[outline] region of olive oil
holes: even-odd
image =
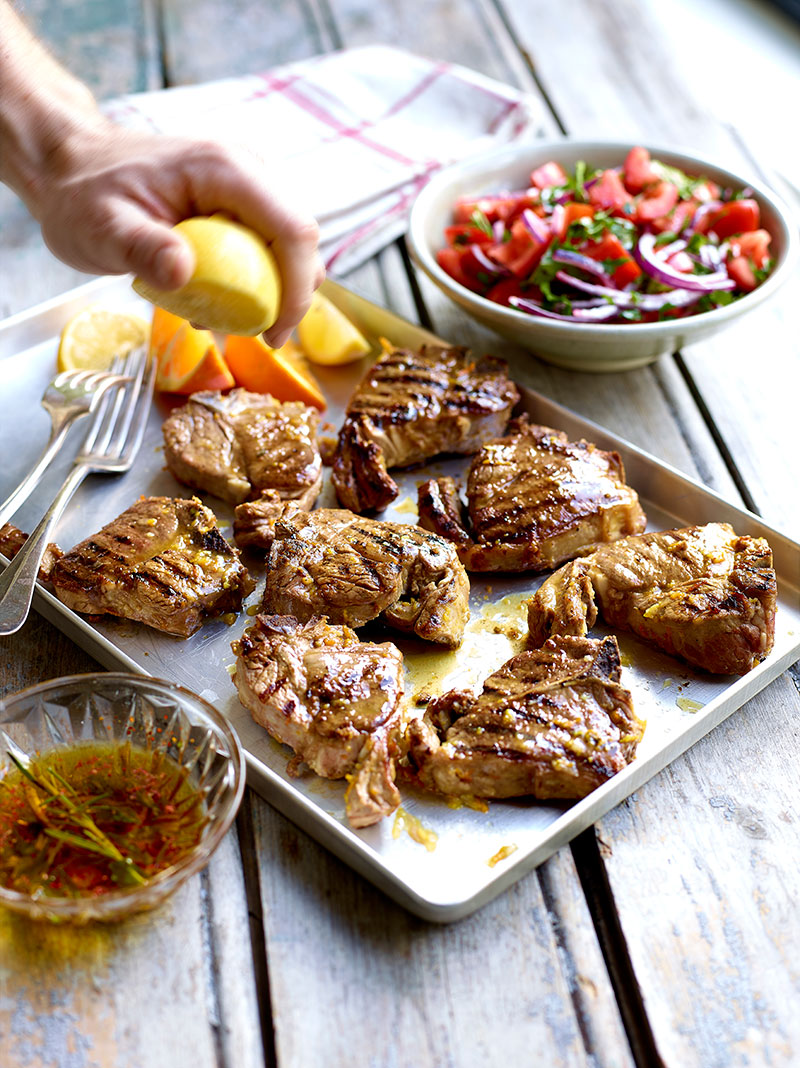
[[[143,884],[190,853],[199,842],[206,819],[203,797],[189,782],[186,770],[162,752],[135,747],[128,743],[86,743],[45,753],[23,764],[12,757],[16,766],[0,782],[0,886],[34,897],[50,896],[69,897],[95,896]]]

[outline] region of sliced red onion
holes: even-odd
[[[546,221],[537,215],[530,209],[526,207],[521,214],[521,218],[526,228],[533,237],[538,241],[543,243],[549,241],[551,236],[551,230]]]
[[[492,224],[493,238],[496,244],[502,242],[504,237],[506,228],[504,220],[498,219]]]
[[[491,275],[506,275],[510,273],[506,267],[493,261],[485,254],[480,245],[476,244],[469,245],[470,252],[481,267]]]
[[[716,199],[702,203],[696,210],[689,223],[682,232],[684,234],[690,234],[696,231],[697,227],[704,216],[710,212],[718,210],[723,205],[720,200]]]
[[[570,315],[550,311],[530,299],[513,296],[508,299],[510,304],[519,310],[547,318],[568,322],[601,322],[618,315],[620,310],[615,306],[607,303],[593,307],[584,307],[578,308]]]
[[[696,257],[691,257],[705,267],[715,271],[722,269],[723,260],[718,247],[709,243],[701,246]]]
[[[698,291],[704,293],[735,288],[735,281],[727,276],[727,272],[719,271],[712,274],[692,276],[676,270],[665,263],[654,251],[656,236],[650,232],[641,236],[633,251],[634,257],[641,267],[653,278],[663,284],[677,288]]]
[[[687,241],[682,239],[678,239],[668,244],[655,249],[656,254],[660,255],[664,260],[668,260],[673,255],[678,252],[683,251],[687,246]]]
[[[554,235],[559,235],[564,227],[565,215],[565,210],[564,206],[557,203],[554,207],[550,217],[550,226],[551,230]]]
[[[601,263],[584,254],[569,249],[558,249],[551,254],[554,261],[562,263],[579,268],[597,278],[605,285],[612,285],[612,279],[604,270]]]
[[[644,311],[659,310],[667,304],[678,306],[686,306],[698,301],[702,295],[702,292],[685,289],[674,289],[662,294],[646,294],[595,285],[563,272],[557,272],[555,278],[580,290],[612,301],[618,308],[638,308]]]

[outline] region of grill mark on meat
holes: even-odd
[[[744,675],[769,654],[773,646],[777,586],[770,548],[764,539],[736,535],[729,523],[710,524],[625,538],[559,569],[541,586],[530,603],[528,619],[532,645],[541,644],[550,634],[585,634],[596,618],[597,609],[609,625],[629,630],[667,652],[711,673]]]
[[[186,638],[208,618],[241,608],[243,598],[254,589],[254,583],[240,563],[238,553],[219,533],[214,515],[196,499],[152,498],[142,498],[91,538],[79,544],[59,561],[52,574],[57,597],[74,610],[94,614],[111,614],[143,623]]]
[[[572,442],[560,431],[531,424],[526,414],[511,422],[508,435],[485,444],[471,463],[467,483],[468,515],[464,515],[455,481],[450,478],[431,479],[418,486],[419,524],[453,541],[467,569],[479,571],[543,571],[595,548],[600,544],[644,530],[645,518],[636,494],[626,485],[622,461],[616,453],[603,451],[584,441]]]
[[[290,616],[260,615],[233,648],[237,655],[235,682],[241,701],[257,722],[279,741],[292,747],[296,753],[287,770],[296,775],[299,763],[306,762],[316,773],[328,778],[347,778],[351,781],[345,793],[345,810],[353,827],[369,826],[396,809],[400,799],[395,784],[395,758],[399,754],[406,713],[401,653],[391,644],[362,643],[348,626],[334,626],[317,617],[302,623]]]
[[[609,779],[633,759],[645,725],[634,714],[630,693],[619,682],[619,649],[613,636],[599,641],[583,638],[569,637],[550,639],[542,649],[516,655],[485,681],[482,692],[476,695],[454,691],[433,700],[423,717],[412,721],[408,728],[408,774],[417,784],[447,795],[497,798],[530,795],[539,798],[580,798]]]
[[[413,633],[422,638],[452,646],[460,643],[468,614],[469,582],[453,548],[436,536],[407,524],[387,523],[361,517],[340,509],[319,509],[310,513],[286,513],[275,523],[275,535],[267,561],[263,606],[267,612],[291,615],[304,620],[323,613],[332,622],[358,627],[380,616],[388,625]]]
[[[235,504],[257,497],[265,490],[273,490],[284,500],[296,500],[299,507],[311,508],[320,491],[322,479],[322,464],[316,440],[318,411],[298,402],[281,403],[267,394],[251,393],[243,389],[235,389],[224,395],[216,390],[193,394],[184,406],[172,412],[163,425],[165,457],[168,468],[178,480]]]
[[[424,347],[418,352],[398,350],[384,354],[370,369],[353,396],[348,407],[333,462],[333,482],[340,503],[356,512],[384,508],[397,494],[397,486],[387,473],[389,467],[405,467],[443,453],[467,454],[474,451],[484,439],[502,431],[520,394],[508,378],[505,362],[489,358],[471,360],[464,349]]]

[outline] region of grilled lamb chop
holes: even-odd
[[[30,536],[9,522],[0,527],[0,551],[10,560],[14,558]],[[63,556],[63,552],[56,543],[48,543],[42,561],[37,573],[39,581],[49,582],[51,577],[52,569],[56,561]]]
[[[598,640],[562,636],[548,641],[541,649],[517,654],[486,680],[480,695],[452,690],[431,702],[423,718],[412,721],[407,730],[408,757],[414,780],[425,787],[447,795],[502,798],[530,795],[537,798],[581,798],[624,768],[633,758],[645,726],[635,715],[630,692],[620,684],[620,656],[615,637]]]
[[[606,452],[585,441],[570,442],[564,433],[528,422],[527,414],[511,422],[508,435],[485,444],[471,463],[467,480],[468,528],[462,515],[456,484],[452,478],[433,479],[420,484],[418,492],[420,524],[453,541],[468,571],[545,571],[605,543],[645,530],[646,520],[635,492],[625,484],[624,466],[617,452]]]
[[[350,784],[345,795],[346,812],[353,827],[363,827],[374,823],[397,808],[400,798],[395,785],[395,758],[404,726],[405,708],[402,655],[392,643],[374,644],[361,642],[348,626],[333,626],[318,617],[301,624],[293,617],[258,615],[255,622],[233,646],[237,656],[235,683],[241,700],[256,721],[276,739],[294,749],[296,756],[289,766],[289,774],[296,774],[302,761],[323,777],[334,779],[349,776]]]
[[[351,399],[339,437],[333,468],[333,482],[340,504],[356,512],[385,508],[399,492],[387,469],[417,464],[441,453],[469,454],[476,451],[485,439],[502,434],[519,393],[507,376],[506,362],[493,357],[471,358],[465,349],[428,346],[418,352],[396,350],[385,353],[368,372]]]
[[[598,609],[608,625],[629,630],[666,651],[712,673],[744,675],[766,656],[773,647],[776,604],[776,580],[770,547],[763,538],[736,535],[728,523],[710,524],[625,538],[562,567],[546,580],[529,604],[529,624],[531,644],[540,645],[552,634],[584,635],[596,620]]]
[[[159,630],[185,637],[195,632],[207,619],[241,609],[242,601],[256,585],[240,562],[238,551],[230,546],[219,532],[214,514],[195,498],[188,500],[163,497],[142,498],[96,534],[75,547],[54,564],[51,578],[58,598],[69,607],[81,613],[114,615],[148,624]]]
[[[319,493],[322,482],[322,463],[315,437],[319,416],[316,410],[298,402],[281,403],[269,395],[235,389],[226,395],[213,391],[193,393],[186,404],[172,412],[163,425],[166,463],[173,475],[186,485],[203,490],[235,505],[256,496],[263,490],[274,490],[282,500],[296,500],[301,508],[311,508]]]
[[[305,621],[317,615],[325,615],[332,622],[358,627],[378,617],[388,625],[427,640],[455,647],[460,643],[468,616],[469,581],[453,547],[441,538],[410,524],[382,522],[354,515],[348,510],[318,509],[307,514],[288,508],[275,525],[275,536],[268,556],[263,608],[266,612],[290,615]]]

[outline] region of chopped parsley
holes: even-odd
[[[579,249],[587,240],[598,241],[608,234],[616,236],[625,249],[631,249],[635,243],[637,235],[637,228],[632,222],[612,215],[604,209],[598,209],[593,216],[587,216],[574,220],[569,226],[566,237],[562,247],[573,249]]]
[[[692,177],[677,168],[666,165],[655,159],[651,159],[651,170],[656,173],[661,180],[673,183],[678,189],[680,198],[685,200],[693,197],[698,190],[706,185],[706,179],[702,177]]]
[[[472,212],[470,219],[471,223],[488,236],[493,238],[493,228],[486,215],[481,210],[477,209]]]

